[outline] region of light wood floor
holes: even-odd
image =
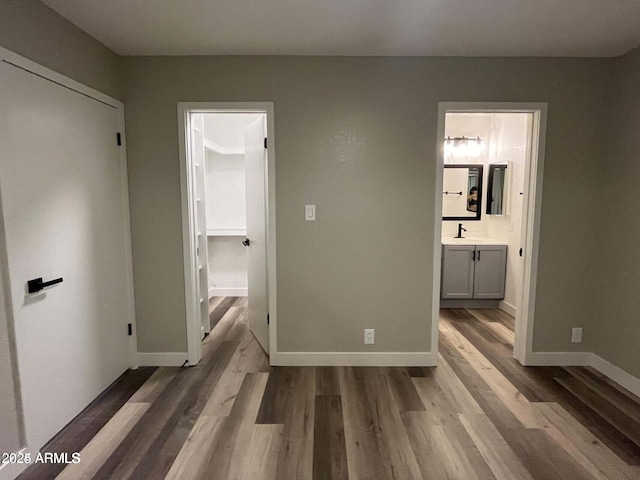
[[[512,358],[513,318],[497,310],[441,310],[440,366],[433,368],[268,367],[265,355],[247,329],[244,299],[217,299],[211,306],[212,333],[205,339],[203,360],[198,367],[143,369],[125,374],[117,383],[50,442],[46,451],[81,452],[82,462],[74,465],[35,465],[19,477],[25,479],[198,479],[294,480],[317,479],[500,479],[640,479],[640,400],[589,368],[523,368]]]

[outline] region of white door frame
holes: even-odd
[[[196,241],[194,200],[195,196],[191,174],[193,168],[190,149],[188,143],[190,128],[190,113],[262,113],[266,115],[268,144],[267,155],[267,193],[266,197],[267,207],[267,284],[268,306],[270,318],[269,345],[271,352],[276,352],[276,324],[276,222],[275,199],[275,152],[274,107],[272,102],[178,102],[180,172],[182,216],[184,273],[185,288],[187,347],[189,365],[196,365],[202,357],[202,342],[200,336],[201,320],[199,314],[199,302],[196,285],[198,272],[196,252],[194,246]]]
[[[530,154],[525,171],[524,184],[527,191],[523,203],[523,224],[525,228],[521,233],[521,242],[523,246],[524,265],[518,309],[516,315],[514,356],[523,366],[532,364],[533,335],[537,278],[542,194],[547,116],[547,103],[517,102],[440,102],[438,110],[438,141],[435,198],[435,215],[433,268],[432,319],[432,352],[438,352],[441,267],[442,198],[444,159],[445,122],[447,113],[529,113],[533,115],[530,143]]]

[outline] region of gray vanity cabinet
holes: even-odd
[[[507,251],[507,245],[443,245],[441,293],[441,299],[463,299],[494,300],[504,298]]]
[[[507,246],[487,245],[477,245],[475,248],[476,252],[474,266],[474,299],[504,299],[505,283],[507,252]]]
[[[474,290],[474,264],[473,257],[475,249],[475,245],[452,245],[443,247],[442,268],[442,277],[441,286],[442,298],[451,299],[472,299]]]

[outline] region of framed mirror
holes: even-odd
[[[486,212],[489,215],[505,215],[505,201],[506,197],[505,192],[507,165],[505,164],[495,164],[489,166],[487,201]]]
[[[464,220],[469,221],[481,219],[483,167],[482,165],[472,164],[465,165],[459,164],[453,164],[449,165],[444,165],[443,184],[443,220]]]

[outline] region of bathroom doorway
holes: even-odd
[[[516,103],[441,103],[439,107],[438,160],[436,193],[436,228],[434,240],[433,351],[437,351],[440,308],[465,309],[446,312],[466,312],[472,317],[491,318],[487,334],[506,337],[505,343],[513,344],[513,355],[524,366],[531,362],[539,231],[546,117],[546,104]]]
[[[219,303],[245,296],[249,329],[265,352],[269,353],[275,313],[275,247],[274,169],[272,103],[254,104],[179,103],[178,107],[180,140],[183,222],[183,243],[187,332],[189,365],[196,365],[202,355],[201,342],[219,319],[212,312]]]

